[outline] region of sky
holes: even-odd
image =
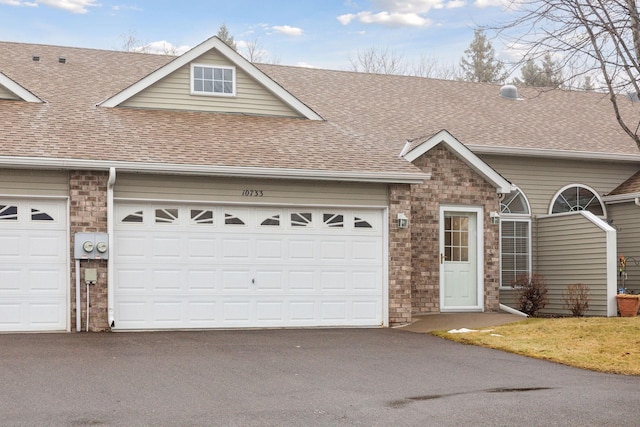
[[[166,43],[180,54],[216,34],[222,24],[226,25],[241,52],[247,41],[261,47],[264,61],[288,65],[344,70],[350,69],[350,60],[368,49],[387,50],[412,64],[425,57],[444,65],[457,65],[473,38],[473,31],[480,25],[489,25],[508,20],[509,14],[501,4],[506,0],[181,0],[0,0],[0,40],[114,50],[123,50],[126,40],[131,36],[141,44],[156,47]],[[495,40],[494,47],[499,58],[506,59],[507,52]]]

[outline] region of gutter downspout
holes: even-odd
[[[634,202],[636,206],[640,206],[640,197],[636,197],[634,200]]]
[[[529,317],[526,313],[522,312],[511,307],[507,306],[503,304],[499,304],[499,309],[508,313],[525,317]]]
[[[80,261],[77,257],[75,260],[75,288],[76,294],[75,298],[76,306],[76,332],[81,332],[82,328],[81,327],[81,308],[80,285]]]
[[[108,324],[111,328],[115,326],[114,313],[114,285],[113,281],[114,275],[113,258],[114,254],[113,250],[114,232],[114,187],[116,179],[116,169],[112,166],[109,170],[109,177],[107,187],[107,224],[108,242],[110,255],[107,261],[107,296]]]

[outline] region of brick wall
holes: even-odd
[[[397,213],[404,213],[409,219],[411,225],[411,187],[407,184],[394,184],[389,186],[389,319],[390,325],[397,325],[411,322],[412,313],[411,288],[411,265],[412,251],[411,228],[399,229],[397,225]]]
[[[484,222],[484,302],[486,311],[499,311],[499,226],[490,224],[489,212],[494,211],[499,212],[499,200],[495,188],[443,146],[439,145],[414,161],[415,165],[431,175],[431,180],[411,186],[412,216],[411,228],[412,270],[412,301],[414,313],[440,312],[439,275],[439,205],[470,205],[483,207]]]
[[[76,294],[75,287],[76,276],[74,254],[74,237],[77,232],[107,232],[107,187],[108,173],[104,172],[82,171],[69,171],[70,193],[70,221],[71,243],[70,242],[72,279],[71,286],[71,320],[72,330],[76,330]],[[107,308],[107,261],[101,260],[82,260],[80,265],[81,293],[80,307],[81,313],[81,330],[86,330],[86,287],[84,281],[84,268],[96,268],[98,273],[98,280],[96,285],[90,287],[89,292],[90,296],[89,307],[90,316],[89,321],[89,331],[102,331],[108,329]]]

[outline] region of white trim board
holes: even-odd
[[[26,89],[15,81],[11,79],[1,72],[0,73],[0,85],[5,87],[8,90],[20,98],[24,101],[34,103],[43,103],[44,101],[39,98]]]
[[[491,167],[477,156],[468,148],[454,137],[446,129],[441,131],[430,137],[404,155],[405,160],[412,162],[438,145],[442,143],[462,161],[493,185],[498,193],[510,193],[513,188],[512,184],[504,178]]]

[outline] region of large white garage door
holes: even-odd
[[[383,215],[381,210],[260,208],[117,203],[116,210],[115,240],[113,251],[115,270],[115,329],[139,329],[306,326],[378,326],[383,324]]]
[[[66,212],[66,201],[0,200],[0,331],[67,331],[68,307],[67,249]]]

